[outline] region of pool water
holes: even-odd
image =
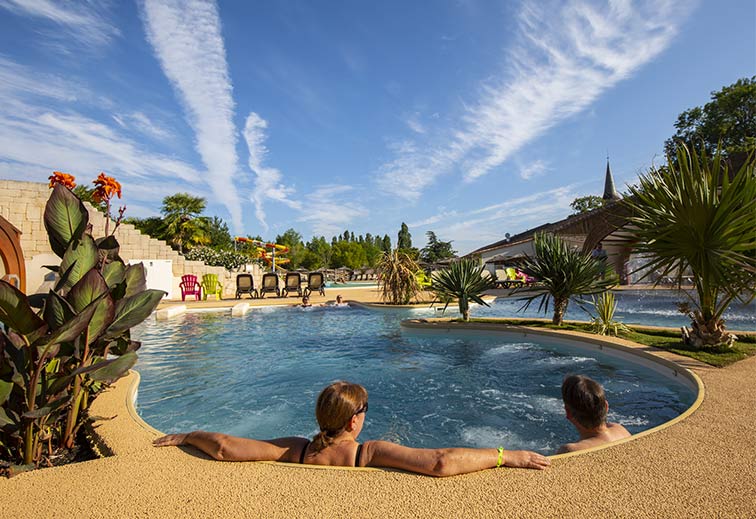
[[[153,426],[167,433],[200,429],[256,438],[268,438],[293,435],[311,436],[318,431],[313,408],[318,392],[331,381],[344,379],[363,384],[369,391],[370,407],[361,439],[386,439],[415,447],[455,446],[524,448],[552,454],[562,443],[576,440],[576,432],[565,418],[559,391],[563,377],[573,372],[588,375],[605,385],[610,404],[610,417],[635,433],[660,424],[682,413],[695,400],[692,390],[641,366],[566,346],[553,339],[524,340],[492,335],[432,336],[401,331],[399,320],[417,315],[412,310],[373,311],[356,308],[278,308],[256,308],[242,318],[219,313],[195,313],[159,323],[151,319],[134,329],[134,338],[143,342],[136,368],[142,375],[137,405],[140,415]]]

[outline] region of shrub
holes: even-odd
[[[233,251],[222,250],[218,251],[210,248],[201,246],[192,249],[185,254],[186,260],[203,261],[206,265],[223,267],[229,270],[234,270],[248,263],[250,259],[247,255]]]

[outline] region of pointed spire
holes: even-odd
[[[619,200],[620,197],[616,190],[610,168],[609,162],[609,158],[607,155],[607,161],[605,183],[604,193],[602,198],[605,200]]]

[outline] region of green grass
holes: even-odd
[[[679,355],[692,358],[716,367],[723,367],[756,354],[756,335],[735,332],[739,339],[731,349],[714,351],[710,350],[693,350],[682,342],[679,330],[673,329],[657,329],[628,325],[629,331],[619,333],[619,337],[641,344],[666,350]],[[572,321],[567,321],[561,326],[556,326],[546,320],[524,319],[499,319],[471,318],[470,323],[493,323],[536,327],[557,330],[566,330],[593,333],[591,323]],[[462,322],[462,319],[453,319],[454,322]]]

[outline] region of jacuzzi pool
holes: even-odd
[[[399,320],[416,315],[409,311],[376,312],[354,308],[256,308],[242,318],[218,313],[189,314],[169,321],[148,321],[134,330],[134,337],[144,342],[136,368],[142,375],[137,405],[138,412],[149,424],[165,432],[204,429],[257,438],[297,435],[310,436],[317,432],[313,406],[319,390],[336,378],[362,383],[371,395],[363,439],[386,439],[417,447],[462,446],[482,447],[502,444],[511,449],[525,448],[551,454],[561,444],[575,439],[575,432],[565,418],[560,397],[560,383],[567,373],[585,374],[603,383],[610,402],[610,420],[620,422],[634,433],[659,425],[677,416],[691,405],[696,395],[689,387],[652,369],[599,352],[593,353],[552,338],[515,338],[476,333],[465,336],[417,334],[400,330]]]

